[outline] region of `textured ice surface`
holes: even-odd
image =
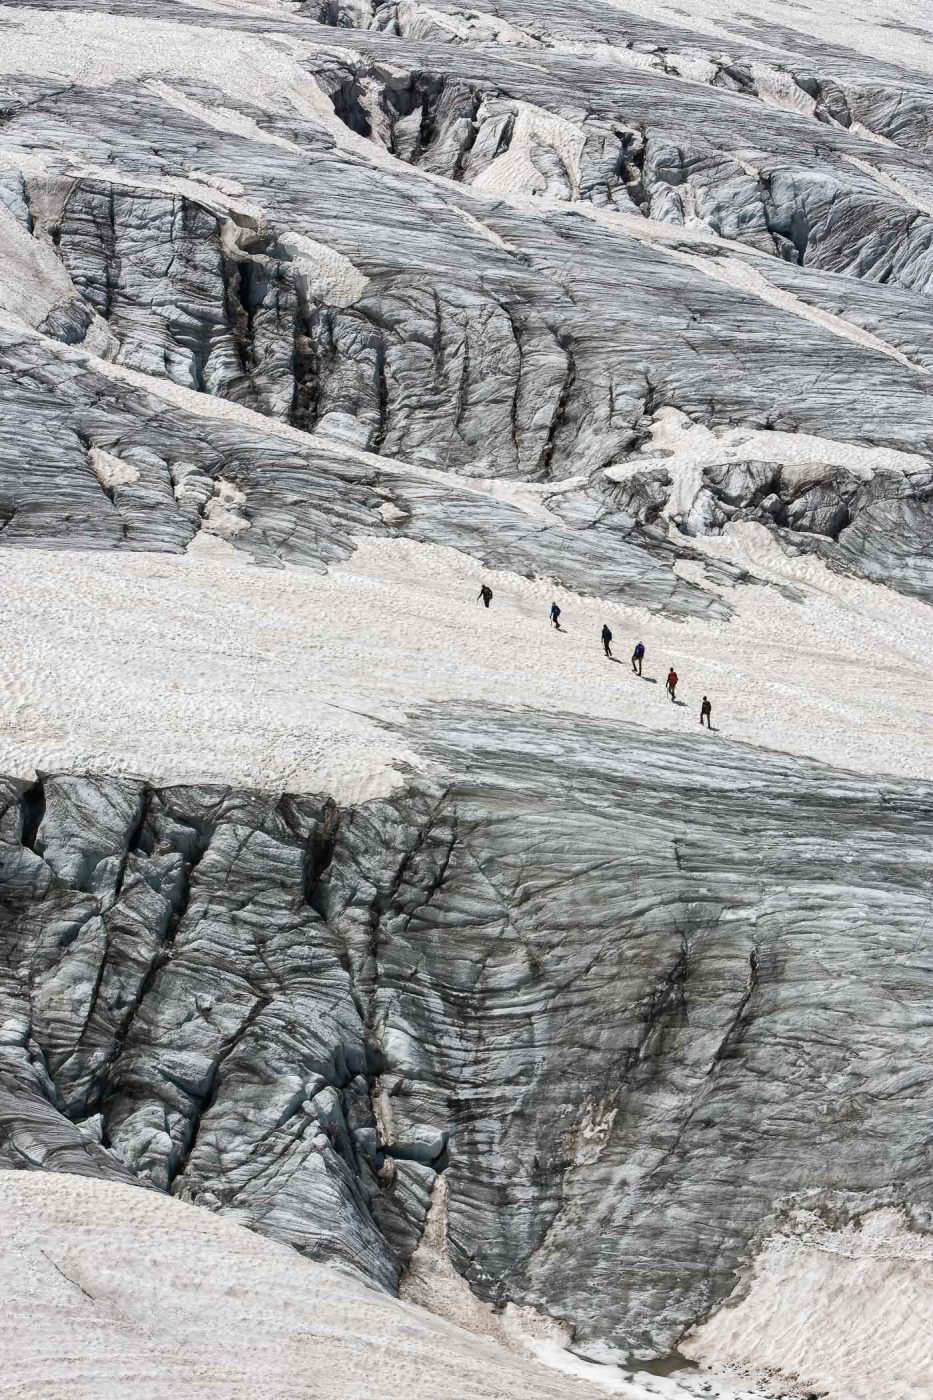
[[[682,1349],[780,1390],[894,1397],[923,1391],[929,1347],[930,602],[933,599],[933,48],[926,5],[816,9],[703,0],[689,12],[640,0],[67,0],[0,7],[0,1151],[8,1165],[93,1178],[87,1188],[49,1184],[44,1250],[65,1209],[93,1220],[102,1269],[151,1240],[148,1212],[187,1210],[146,1193],[100,1227],[129,1180],[197,1203],[566,1368],[602,1361],[599,1378],[631,1397],[704,1392],[706,1373],[684,1374]],[[582,1393],[594,1374],[540,1381],[494,1360],[463,1394]],[[81,1311],[70,1334],[96,1365],[100,1278],[54,1275]],[[338,1372],[353,1323],[300,1351],[296,1395]],[[154,1354],[216,1359],[189,1305],[176,1308]],[[456,1369],[433,1328],[401,1384],[431,1392]],[[58,1371],[40,1346],[28,1393],[58,1394]],[[126,1379],[126,1337],[105,1333],[108,1374]],[[717,733],[698,733],[698,706],[710,694]],[[639,680],[626,660],[638,638],[649,647]],[[673,663],[682,708],[657,683]],[[300,1285],[274,1269],[266,1298]],[[475,600],[486,579],[496,594],[488,612]]]

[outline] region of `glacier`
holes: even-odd
[[[933,250],[933,32],[923,5],[857,6],[850,15],[704,0],[692,12],[638,0],[43,0],[0,6],[0,862],[0,1213],[29,1215],[31,1284],[55,1306],[61,1279],[36,1262],[64,1246],[68,1210],[144,1254],[153,1231],[177,1232],[289,1289],[350,1290],[435,1357],[411,1384],[445,1395],[444,1339],[465,1368],[460,1394],[829,1395],[837,1400],[930,1393],[933,1346],[920,1320],[933,1297],[930,976],[933,966],[933,707],[928,694],[933,621]],[[338,1393],[373,1395],[378,1342],[356,1337],[367,1364]],[[74,1244],[76,1277],[114,1309],[97,1265]],[[22,1393],[60,1394],[49,1357]],[[683,699],[670,705],[660,680],[673,662]],[[701,695],[712,697],[714,733],[697,730]],[[642,678],[627,661],[637,639],[649,647]],[[614,666],[597,644],[603,622],[613,629]],[[567,631],[547,628],[553,598]]]

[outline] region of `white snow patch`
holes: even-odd
[[[857,120],[853,120],[848,128],[850,134],[869,142],[897,149],[897,143],[891,140],[880,133],[870,129]]]
[[[513,253],[517,251],[494,230],[466,209],[456,205],[451,205],[451,210],[459,215],[471,230],[475,232],[488,241],[508,252]]]
[[[205,184],[230,198],[237,198],[245,195],[245,187],[238,181],[195,169],[190,169],[188,173],[188,179],[200,183]]]
[[[600,1390],[563,1378],[537,1363],[374,1289],[345,1273],[307,1260],[295,1251],[206,1210],[154,1191],[66,1175],[7,1171],[0,1175],[0,1285],[5,1303],[0,1320],[0,1352],[5,1396],[13,1400],[85,1400],[132,1396],[134,1400],[258,1400],[370,1400],[379,1393],[435,1400],[599,1400]]]
[[[781,110],[789,111],[810,117],[814,116],[817,104],[813,98],[803,91],[789,73],[759,62],[751,62],[749,69],[760,99],[766,105]]]
[[[547,179],[534,163],[532,156],[536,147],[550,147],[566,169],[574,200],[579,196],[581,173],[580,164],[585,138],[581,129],[573,123],[528,103],[516,101],[514,127],[509,147],[472,181],[472,187],[491,194],[506,196],[510,199],[539,195],[546,189]]]
[[[717,70],[715,64],[703,54],[687,52],[679,52],[670,56],[671,64],[677,68],[680,77],[685,81],[708,85],[712,82]]]
[[[379,507],[379,513],[384,523],[390,526],[398,525],[407,521],[410,517],[408,512],[400,508],[393,501],[386,501]]]
[[[242,561],[243,557],[231,542],[230,537],[223,537],[203,528],[195,534],[186,549],[186,556],[195,558],[230,563],[236,560]]]
[[[399,764],[416,763],[417,732],[405,718],[421,702],[469,702],[483,712],[503,703],[539,711],[637,722],[657,732],[695,733],[701,695],[713,700],[713,724],[725,735],[864,771],[933,778],[933,699],[925,682],[933,637],[933,608],[878,586],[833,573],[813,557],[787,558],[765,529],[748,524],[692,543],[712,557],[732,558],[759,576],[802,587],[803,605],[767,588],[746,586],[727,591],[737,615],[729,622],[680,621],[584,597],[547,583],[489,571],[461,553],[396,537],[364,539],[348,561],[322,575],[304,569],[258,570],[242,554],[226,556],[0,550],[0,595],[4,600],[4,643],[0,664],[0,771],[29,776],[35,769],[139,774],[160,782],[217,781],[275,789],[330,792],[343,803],[386,793],[397,784]],[[685,709],[666,702],[660,680],[672,662],[680,674]],[[623,665],[607,664],[598,641],[602,621],[609,621]],[[646,681],[632,675],[626,658],[638,638],[647,644]],[[555,596],[563,610],[560,634],[548,626],[548,607]],[[475,601],[484,577],[496,593],[489,612]],[[701,572],[701,564],[683,564],[681,573]]]
[[[0,261],[0,309],[31,326],[37,326],[55,306],[70,301],[77,294],[66,270],[50,243],[35,236],[0,202],[0,245],[4,249]],[[5,154],[0,150],[0,165],[10,169],[13,163],[5,159]]]
[[[241,512],[247,500],[246,494],[234,484],[219,477],[214,483],[214,494],[207,503],[204,514],[203,531],[229,541],[249,528],[249,521]]]
[[[108,493],[120,486],[138,482],[140,474],[138,468],[114,455],[98,448],[91,448],[88,455],[90,464],[102,486]]]
[[[332,306],[344,308],[351,306],[363,295],[369,285],[369,279],[346,257],[330,247],[302,234],[288,231],[279,240],[288,253],[295,268],[306,281],[311,296],[325,300]]]
[[[806,479],[817,468],[838,465],[866,481],[879,472],[899,473],[909,479],[914,475],[925,475],[929,465],[924,457],[895,449],[842,442],[806,433],[748,429],[740,427],[712,429],[694,422],[678,410],[666,406],[655,416],[646,450],[605,471],[607,479],[620,481],[650,467],[663,466],[676,482],[708,464],[755,460],[773,462],[782,466],[790,482]]]
[[[620,66],[635,69],[641,71],[664,72],[664,65],[659,55],[648,50],[591,41],[576,41],[567,39],[562,36],[548,36],[545,42],[549,52],[575,55],[602,63],[607,61],[614,62]],[[710,64],[710,75],[715,71]],[[668,55],[673,62],[674,54]]]
[[[933,1361],[933,1236],[911,1232],[901,1212],[885,1208],[865,1215],[859,1226],[835,1231],[803,1212],[786,1232],[769,1237],[757,1258],[750,1278],[741,1281],[733,1297],[681,1345],[684,1354],[714,1365],[739,1365],[753,1373],[770,1371],[835,1400],[876,1400],[880,1396],[917,1397],[930,1396]]]

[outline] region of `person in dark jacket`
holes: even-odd
[[[612,654],[610,644],[612,640],[612,633],[605,623],[602,628],[601,637],[603,647],[606,657],[612,659]]]
[[[633,671],[640,676],[642,675],[642,664],[645,653],[645,646],[640,640],[636,645],[632,657],[632,667]]]
[[[553,626],[558,630],[562,630],[560,624],[559,619],[561,612],[561,610],[556,601],[551,603],[550,614],[550,619]]]
[[[707,728],[711,728],[711,703],[708,698],[704,695],[702,701],[700,715],[700,725],[704,725],[704,719]]]
[[[488,609],[493,596],[492,590],[485,582],[481,587],[478,595],[477,600],[482,599],[484,606]]]

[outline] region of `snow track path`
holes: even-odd
[[[933,777],[933,706],[925,680],[933,623],[928,605],[832,572],[813,558],[787,559],[762,527],[747,525],[697,544],[743,562],[756,576],[802,587],[805,601],[796,602],[770,586],[743,585],[725,591],[737,614],[730,623],[680,622],[574,595],[543,582],[490,572],[454,550],[402,541],[366,539],[346,563],[321,576],[299,569],[267,570],[243,563],[228,545],[202,535],[189,556],[7,550],[0,554],[4,646],[0,682],[0,771],[71,770],[137,774],[162,783],[205,780],[330,793],[344,803],[386,793],[400,780],[400,766],[416,761],[418,735],[404,717],[423,703],[454,701],[626,720],[678,734],[696,729],[702,694],[711,696],[714,727],[727,736],[871,773]],[[662,682],[672,662],[681,677],[677,706],[666,701]],[[648,647],[643,680],[632,675],[629,658],[637,639]],[[616,665],[605,661],[598,636],[604,620],[613,631]],[[489,612],[475,600],[481,580],[489,579],[495,596]],[[548,625],[553,596],[563,608],[561,634]]]

